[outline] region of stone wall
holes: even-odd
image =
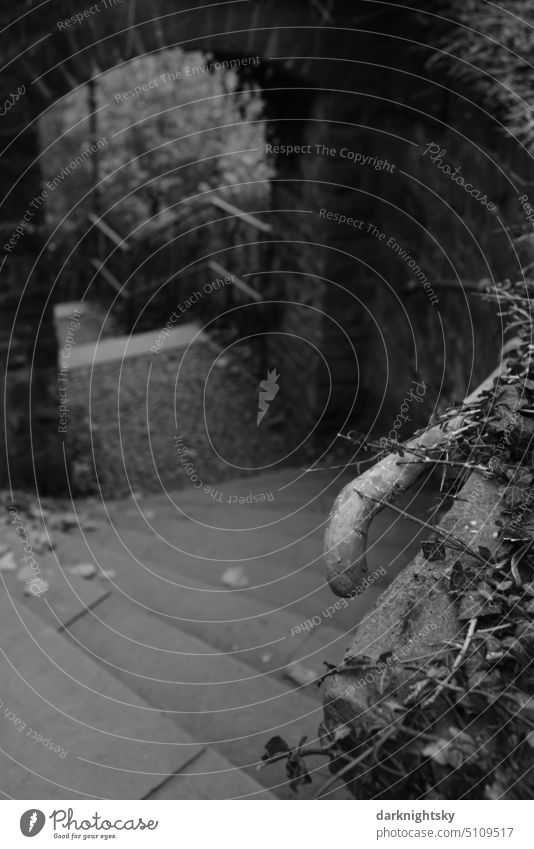
[[[277,461],[287,450],[287,443],[269,428],[269,417],[257,428],[258,385],[231,356],[220,357],[218,349],[206,340],[184,348],[162,349],[158,354],[148,353],[102,363],[71,368],[68,375],[68,420],[64,440],[74,488],[79,492],[101,491],[107,498],[126,494],[130,491],[157,491],[191,486],[198,489],[217,481],[251,474],[258,468]],[[190,476],[186,471],[190,462],[194,468]]]

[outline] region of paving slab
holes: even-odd
[[[288,681],[285,687],[269,675],[262,675],[229,655],[219,652],[204,641],[165,625],[148,614],[132,614],[132,606],[123,599],[110,598],[75,623],[69,631],[75,641],[111,672],[150,704],[156,705],[201,743],[214,748],[233,764],[277,788],[277,795],[284,791],[290,796],[283,767],[255,772],[270,737],[280,734],[294,743],[306,735],[310,741],[315,741],[322,716],[321,704]],[[323,759],[317,759],[314,768],[324,770]]]
[[[20,581],[15,573],[3,573],[6,590],[11,597],[25,604],[37,615],[52,628],[59,630],[107,597],[110,591],[109,583],[96,578],[88,580],[72,574],[68,570],[63,568],[54,555],[50,554],[38,557],[40,572],[48,587],[40,595],[32,595],[25,581]]]
[[[138,543],[130,534],[129,543],[135,543],[130,554],[112,537],[91,536],[89,550],[84,540],[69,535],[68,547],[82,558],[91,557],[104,568],[112,568],[114,575],[112,584],[114,593],[123,594],[142,610],[158,613],[173,624],[227,651],[234,651],[243,655],[241,659],[262,670],[275,670],[283,667],[308,635],[306,628],[294,629],[309,618],[323,618],[323,611],[337,601],[324,581],[322,569],[304,569],[286,577],[272,560],[265,559],[242,566],[251,586],[237,592],[223,585],[222,577],[231,564],[207,564],[192,558],[178,558],[172,549],[158,541],[146,547],[146,538],[140,533]],[[340,608],[326,626],[339,634],[349,633],[365,614],[380,590],[371,586],[366,593]]]
[[[248,774],[230,764],[228,760],[212,749],[208,747],[195,761],[184,767],[180,774],[171,778],[149,795],[150,800],[190,799],[195,800],[273,800],[278,797]]]
[[[0,782],[2,792],[13,798],[143,798],[166,777],[182,769],[203,751],[203,747],[175,724],[168,720],[57,632],[47,626],[24,605],[13,601],[3,590],[0,594],[0,619],[2,626],[0,637],[0,678],[2,685],[0,724],[2,767]]]

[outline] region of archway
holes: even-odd
[[[415,356],[410,326],[412,315],[419,318],[431,355],[435,330],[424,298],[416,302],[398,334],[394,353],[378,326],[398,320],[396,286],[381,288],[373,257],[375,242],[354,228],[354,210],[370,225],[379,214],[383,232],[393,236],[398,230],[396,218],[406,208],[409,178],[392,180],[392,171],[382,170],[370,193],[368,183],[377,176],[376,162],[388,161],[399,173],[414,149],[414,119],[419,127],[439,127],[445,97],[439,86],[422,88],[418,76],[425,53],[417,23],[404,8],[381,14],[378,26],[350,2],[337,2],[328,9],[320,4],[234,1],[187,8],[187,4],[160,0],[147,9],[139,4],[104,0],[80,10],[74,2],[49,3],[32,17],[34,43],[24,51],[25,20],[15,15],[2,35],[6,64],[1,101],[12,104],[2,119],[3,163],[0,181],[4,244],[0,314],[0,353],[9,418],[6,433],[11,482],[33,482],[35,474],[41,487],[60,481],[63,462],[61,441],[57,436],[56,347],[51,316],[53,298],[46,270],[44,211],[47,198],[41,181],[37,117],[69,91],[76,91],[92,77],[136,56],[156,53],[177,44],[210,51],[222,62],[261,56],[258,74],[269,107],[270,147],[277,168],[273,186],[275,268],[283,279],[289,308],[284,312],[283,331],[306,342],[288,346],[282,384],[288,407],[306,433],[329,399],[327,417],[333,430],[347,419],[357,390],[365,390],[358,414],[366,427],[396,408],[404,390],[403,377],[413,366]],[[305,350],[310,342],[332,362],[327,375],[317,373],[319,358],[310,359]],[[376,371],[364,364],[363,354],[370,363],[380,360],[386,378],[377,382]],[[405,280],[405,271],[385,262],[391,281]],[[454,325],[462,293],[450,312],[446,306],[442,315]],[[351,349],[343,340],[358,336],[358,368]],[[410,213],[418,233],[425,225],[415,208]],[[473,343],[469,339],[464,353],[471,359]],[[420,50],[405,51],[405,39]]]

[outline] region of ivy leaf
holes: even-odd
[[[507,579],[499,582],[495,585],[495,589],[499,592],[503,593],[505,592],[514,586],[514,581]]]
[[[456,593],[461,593],[470,583],[470,579],[466,574],[462,563],[459,559],[455,561],[452,567],[449,580],[449,584],[451,592]]]
[[[503,798],[506,791],[504,786],[498,781],[494,781],[491,785],[486,786],[485,791],[485,799],[490,800],[498,800]]]
[[[292,751],[288,758],[286,770],[288,778],[290,779],[290,788],[296,793],[300,784],[306,785],[313,782],[301,754],[301,749],[308,737],[302,737],[298,746]]]
[[[488,600],[492,599],[494,595],[492,588],[484,581],[477,585],[477,590],[480,595],[484,598]]]
[[[271,763],[277,756],[289,753],[291,750],[285,740],[279,736],[275,736],[269,740],[265,746],[266,753],[262,756],[262,760],[267,764]]]
[[[431,540],[426,540],[421,542],[421,550],[426,560],[430,562],[439,561],[443,561],[446,556],[445,546],[442,540],[435,538]]]
[[[504,503],[508,509],[513,510],[524,502],[525,498],[525,489],[515,485],[510,485],[506,490],[504,497]]]
[[[430,743],[423,749],[422,754],[423,756],[428,757],[440,765],[446,766],[448,762],[447,755],[447,749],[450,741],[440,738],[434,742]]]
[[[470,620],[481,616],[485,600],[480,598],[476,593],[469,591],[460,599],[460,608],[458,616],[459,620],[462,621]]]
[[[521,691],[514,695],[518,706],[518,711],[520,716],[524,715],[531,720],[532,720],[534,713],[534,696],[530,696],[525,693]]]
[[[469,734],[451,726],[449,730],[449,738],[438,738],[436,741],[429,744],[424,748],[422,754],[429,757],[440,765],[445,766],[449,765],[456,769],[462,766],[468,760],[472,757],[476,750],[476,745],[474,740]]]

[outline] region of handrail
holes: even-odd
[[[209,268],[215,273],[231,279],[232,283],[245,294],[257,302],[261,302],[263,297],[238,277],[216,261],[209,261],[208,264]]]
[[[398,464],[399,455],[395,453],[388,455],[342,489],[333,506],[325,533],[325,549],[324,556],[327,579],[332,590],[337,596],[351,597],[361,583],[368,569],[366,558],[368,532],[374,518],[383,508],[383,500],[393,503],[416,482],[429,464],[424,460]],[[446,423],[439,423],[427,429],[404,444],[407,449],[432,448],[443,442],[446,435],[461,427],[465,415],[461,412]],[[500,365],[465,399],[464,404],[472,403],[484,392],[490,389],[509,361],[502,357],[518,344],[518,339],[513,339],[503,348]]]
[[[95,258],[90,259],[91,264],[97,271],[101,273],[104,278],[112,287],[116,291],[118,295],[124,299],[130,299],[130,294],[124,290],[124,288],[109,270]]]
[[[121,237],[110,227],[93,213],[91,212],[88,216],[89,219],[93,224],[96,227],[124,252],[128,252],[130,249],[125,239]]]
[[[249,213],[242,210],[233,204],[221,198],[215,197],[211,197],[209,200],[210,203],[218,208],[235,216],[241,217],[247,224],[267,234],[272,233],[272,227],[260,219],[253,213]]]

